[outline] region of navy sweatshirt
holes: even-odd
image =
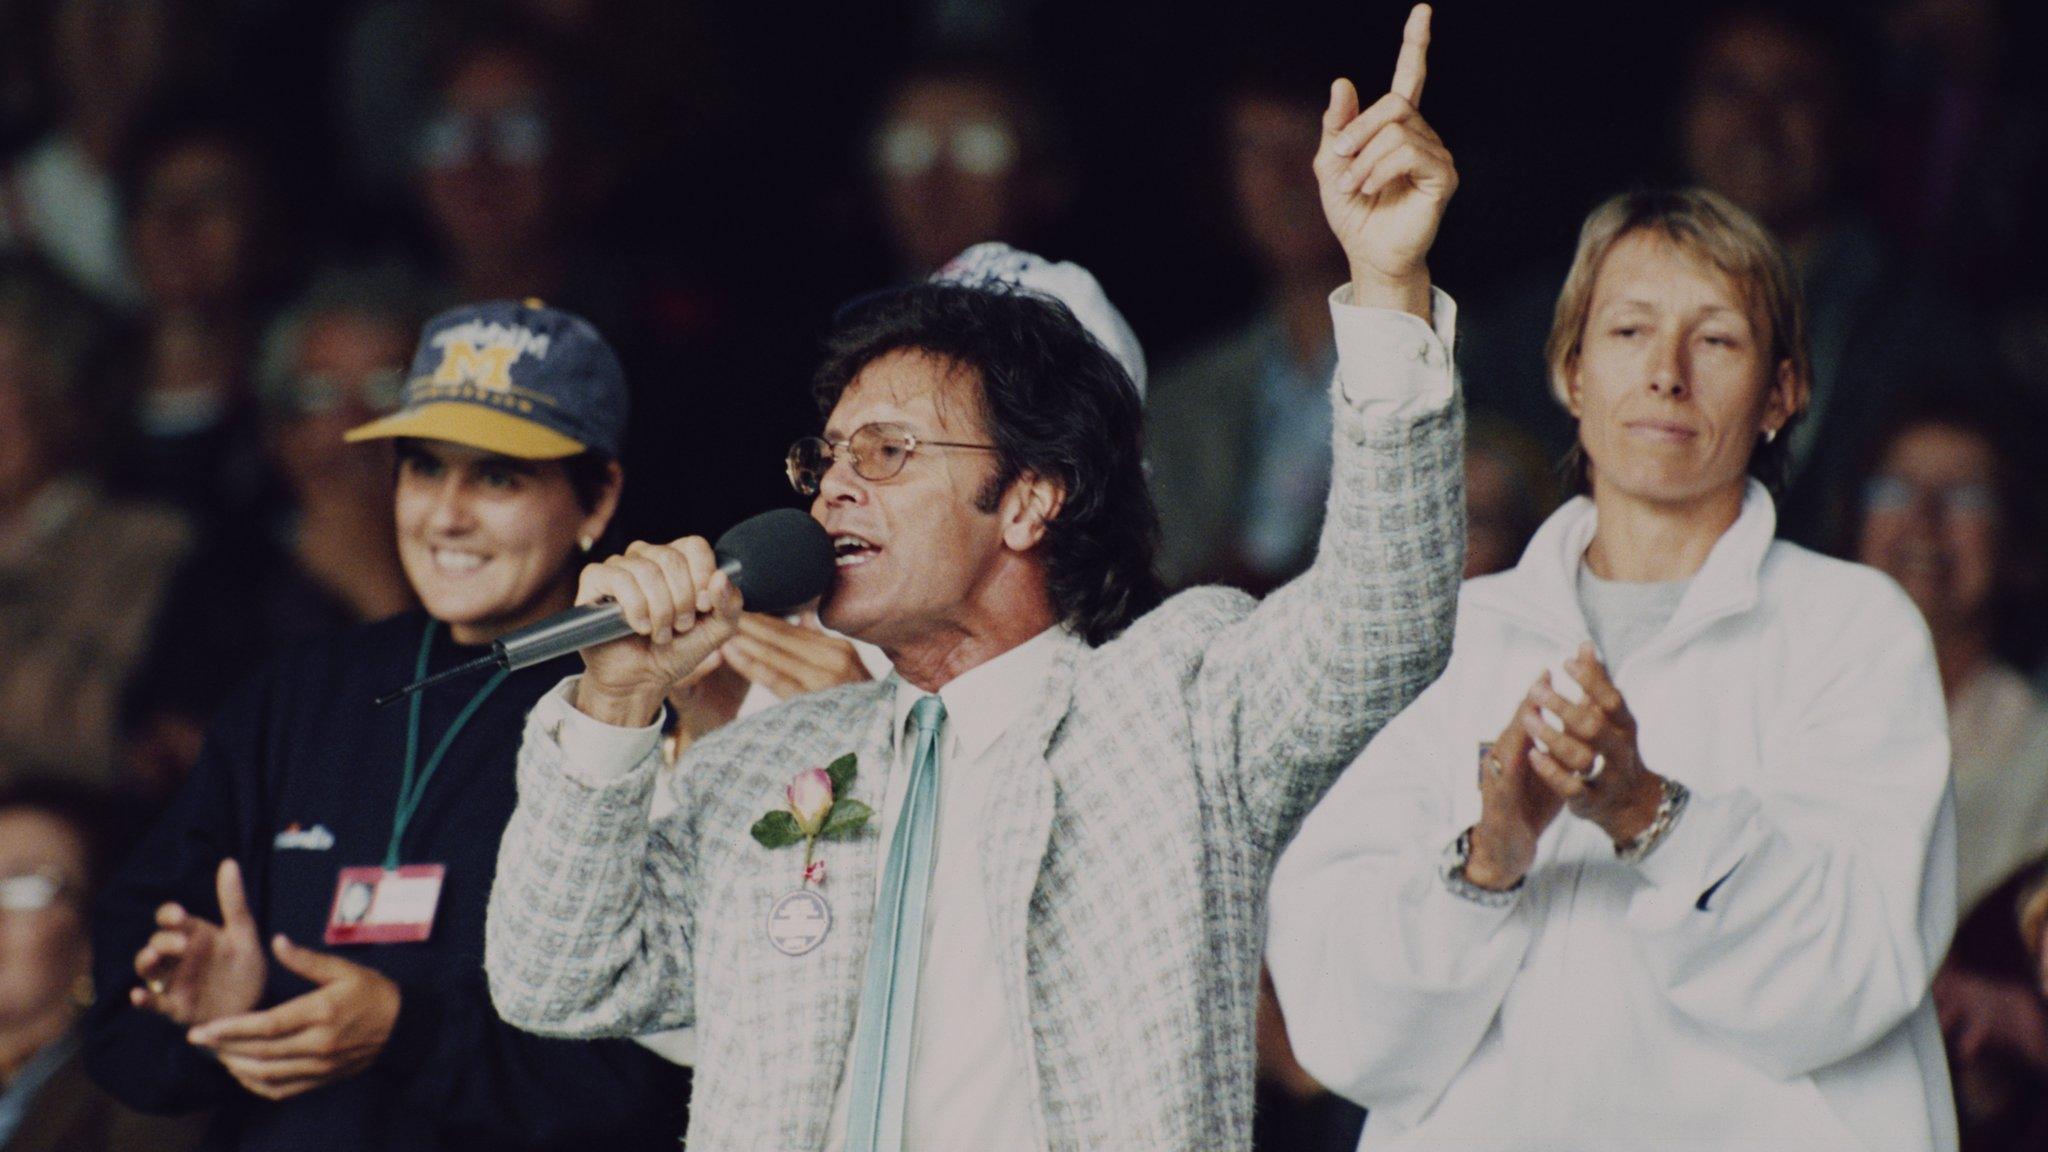
[[[674,1151],[684,1126],[689,1074],[628,1040],[568,1042],[525,1034],[496,1018],[481,969],[485,913],[501,835],[515,805],[514,764],[526,714],[539,697],[577,666],[573,656],[512,674],[472,718],[445,756],[405,834],[402,864],[443,863],[448,871],[429,941],[329,948],[323,938],[340,868],[384,861],[403,768],[408,709],[402,701],[378,709],[372,699],[411,680],[427,616],[416,611],[290,651],[232,697],[216,719],[194,774],[100,901],[94,931],[97,1002],[87,1015],[86,1062],[95,1079],[129,1106],[152,1113],[215,1109],[207,1148],[280,1151],[603,1148],[605,1152]],[[155,908],[170,899],[217,923],[214,871],[230,855],[242,868],[250,905],[266,944],[274,933],[380,971],[401,986],[403,1005],[388,1044],[374,1065],[359,1076],[274,1104],[248,1093],[168,1020],[128,1005],[135,955],[151,935]],[[420,767],[485,678],[480,675],[430,689],[421,710]],[[312,986],[270,959],[263,1008],[297,996]],[[429,667],[437,671],[484,651],[456,646],[438,624]]]

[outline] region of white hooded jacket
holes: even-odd
[[[1576,498],[1546,521],[1514,570],[1465,584],[1448,671],[1375,739],[1310,817],[1275,872],[1268,957],[1297,1057],[1323,1084],[1371,1109],[1361,1149],[1954,1149],[1957,1137],[1945,1063],[1928,987],[1955,925],[1955,845],[1945,712],[1930,639],[1913,605],[1886,576],[1776,541],[1771,497],[1752,482],[1738,520],[1719,540],[1668,624],[1612,673],[1637,721],[1644,765],[1689,786],[1692,802],[1667,837],[1641,865],[1619,863],[1604,832],[1564,811],[1544,835],[1525,886],[1511,907],[1489,908],[1452,894],[1438,874],[1445,845],[1479,817],[1478,744],[1496,739],[1538,673],[1588,639],[1575,579],[1596,521],[1590,500]]]

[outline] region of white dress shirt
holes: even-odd
[[[997,740],[1041,693],[1056,630],[1050,630],[953,680],[938,691],[947,713],[940,733],[938,812],[905,1119],[905,1149],[938,1151],[1011,1148],[1031,1130],[1027,1053],[1016,1049],[1005,1026],[999,961],[984,887],[979,836]],[[895,676],[894,765],[877,819],[883,844],[889,844],[905,801],[915,741],[905,738],[912,706],[927,693]],[[845,1145],[851,1061],[836,1093],[827,1150],[837,1152]],[[876,869],[878,887],[887,869]]]

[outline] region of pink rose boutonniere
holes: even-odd
[[[857,756],[848,752],[823,769],[811,768],[798,773],[785,788],[786,806],[767,812],[750,828],[753,839],[770,849],[786,847],[801,840],[805,846],[802,884],[821,884],[825,878],[824,860],[814,858],[816,841],[821,838],[830,840],[847,839],[858,833],[874,813],[867,804],[844,796],[857,774]]]

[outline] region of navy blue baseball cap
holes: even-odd
[[[588,320],[530,299],[462,306],[435,317],[423,329],[399,412],[346,432],[348,442],[403,437],[451,442],[521,459],[560,459],[591,451],[616,460],[621,452],[629,410],[624,372],[614,351]]]

